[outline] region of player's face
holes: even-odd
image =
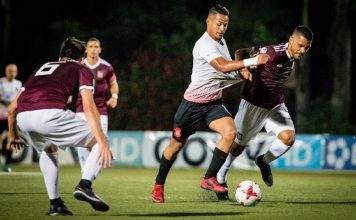
[[[10,80],[12,80],[17,77],[18,72],[17,67],[16,65],[8,65],[5,70],[5,74],[7,79]]]
[[[223,38],[225,32],[226,32],[228,25],[228,23],[229,19],[227,15],[219,14],[211,14],[213,15],[209,15],[206,22],[207,22],[207,32],[214,40],[219,41]]]
[[[88,41],[86,47],[86,53],[88,57],[94,58],[98,58],[101,52],[101,50],[100,43],[97,41]]]
[[[311,44],[312,42],[307,40],[304,36],[296,34],[294,34],[289,38],[288,47],[288,52],[293,59],[296,60],[300,60],[307,52],[311,46]]]

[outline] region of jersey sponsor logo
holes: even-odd
[[[174,128],[174,137],[179,138],[181,137],[181,129],[179,128]]]

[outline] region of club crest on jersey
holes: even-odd
[[[98,71],[97,72],[97,78],[103,78],[104,74],[104,72],[100,70]]]

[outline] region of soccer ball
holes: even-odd
[[[235,196],[238,203],[243,206],[255,206],[261,199],[262,194],[260,188],[258,184],[251,180],[246,180],[244,181],[243,181],[236,186],[236,191]]]

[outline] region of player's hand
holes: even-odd
[[[99,143],[99,152],[98,163],[104,168],[111,167],[112,163],[113,157],[111,150],[110,151],[108,141],[106,141],[102,143]]]
[[[239,73],[241,77],[247,80],[252,81],[252,75],[250,71],[249,72],[248,68],[244,68],[240,70],[239,69]]]
[[[118,100],[112,97],[106,102],[107,106],[108,106],[112,108],[115,108],[117,105]]]
[[[14,148],[15,152],[16,152],[24,148],[25,147],[27,147],[27,145],[23,139],[19,137],[12,136],[12,138],[9,134],[8,138],[8,142],[7,147],[9,150],[13,150]]]
[[[268,61],[270,57],[268,54],[266,54],[262,53],[258,55],[257,58],[257,65],[266,64]]]

